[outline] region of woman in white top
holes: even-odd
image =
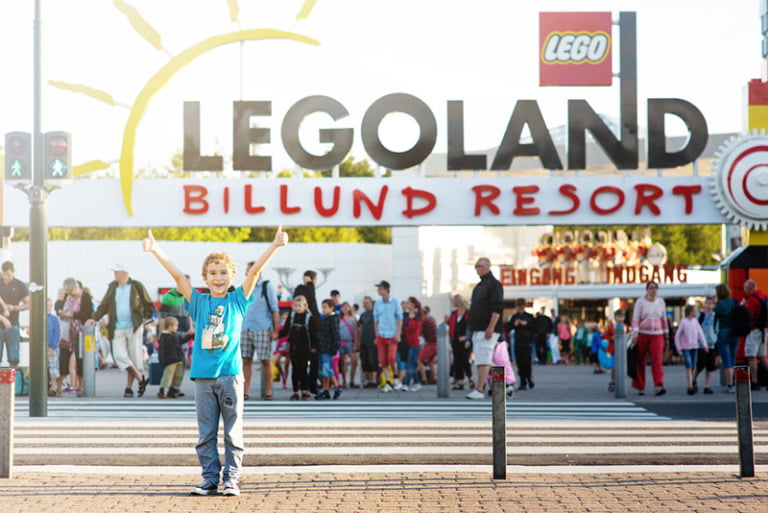
[[[646,286],[646,294],[635,302],[633,312],[632,325],[633,331],[637,332],[635,343],[638,351],[637,366],[637,376],[632,382],[632,387],[638,390],[640,395],[644,395],[646,359],[647,353],[651,353],[651,371],[654,383],[654,392],[656,396],[665,395],[664,382],[664,374],[662,364],[662,359],[665,345],[669,338],[669,330],[666,315],[666,306],[664,300],[658,297],[658,284],[653,281],[649,281]]]

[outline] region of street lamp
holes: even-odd
[[[290,282],[290,277],[295,270],[295,268],[285,267],[273,267],[278,274],[280,282],[285,289],[289,291],[293,291],[294,287]]]
[[[317,288],[321,287],[327,280],[329,275],[336,269],[333,267],[325,267],[323,268],[318,268],[318,272],[319,270],[322,275],[322,280],[319,284],[318,282]]]

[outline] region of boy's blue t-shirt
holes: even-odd
[[[242,373],[240,346],[240,335],[243,318],[248,307],[254,300],[253,294],[249,298],[245,297],[242,287],[239,287],[222,298],[214,298],[209,294],[203,294],[193,289],[190,301],[185,303],[185,308],[194,321],[196,327],[194,340],[192,364],[190,375],[190,379],[213,379],[223,376],[238,375]],[[212,348],[204,349],[204,341]]]

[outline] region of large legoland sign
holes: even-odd
[[[614,45],[612,13],[541,13],[539,47],[540,85],[612,85],[612,58],[615,45],[620,56],[619,91],[620,126],[615,133],[584,99],[568,100],[567,148],[563,162],[536,99],[518,99],[492,158],[464,149],[464,101],[447,100],[444,134],[447,140],[446,171],[510,171],[515,158],[530,157],[540,160],[542,168],[555,171],[549,176],[524,175],[462,178],[399,178],[396,171],[393,178],[194,179],[195,171],[223,172],[225,159],[218,155],[202,155],[200,101],[184,101],[183,164],[194,178],[167,180],[134,180],[132,144],[124,144],[120,165],[120,180],[79,180],[56,193],[49,205],[50,226],[246,226],[253,225],[320,226],[388,225],[676,224],[721,223],[736,216],[745,216],[758,226],[768,218],[764,213],[768,199],[768,168],[739,170],[752,161],[740,159],[729,165],[729,179],[716,186],[702,176],[559,176],[557,170],[586,170],[588,133],[617,170],[637,170],[643,160],[648,169],[671,168],[692,163],[702,154],[708,139],[707,120],[694,104],[679,98],[647,98],[646,153],[641,156],[639,140],[635,13],[621,12],[618,19],[619,43]],[[315,94],[296,101],[279,122],[281,144],[294,162],[303,169],[328,170],[340,164],[348,156],[355,136],[361,138],[368,157],[379,166],[397,171],[421,165],[431,155],[439,136],[434,106],[409,93],[391,93],[374,100],[365,111],[359,130],[345,122],[350,113],[340,99]],[[237,171],[272,171],[271,157],[258,149],[260,144],[276,138],[269,122],[273,108],[269,100],[233,101],[232,170]],[[387,148],[378,136],[381,122],[391,113],[402,113],[415,120],[419,132],[409,150],[397,152]],[[298,133],[306,117],[316,113],[325,113],[332,119],[315,136],[329,148],[323,155],[314,155],[303,146]],[[8,190],[3,208],[11,225],[26,225],[26,197]],[[673,115],[683,122],[689,134],[682,148],[668,150],[665,119]],[[728,210],[720,205],[736,202],[736,208]],[[87,197],[88,209],[77,208]]]

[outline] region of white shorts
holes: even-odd
[[[764,329],[753,329],[747,336],[745,342],[745,356],[750,357],[766,357],[766,347],[764,333]]]
[[[143,367],[142,350],[143,340],[143,325],[135,330],[131,329],[115,329],[112,345],[114,360],[120,370],[125,370],[133,365],[141,374]]]
[[[475,365],[493,365],[493,353],[498,337],[498,333],[493,333],[492,338],[487,340],[485,337],[485,331],[475,332],[472,335],[473,350],[475,357]]]

